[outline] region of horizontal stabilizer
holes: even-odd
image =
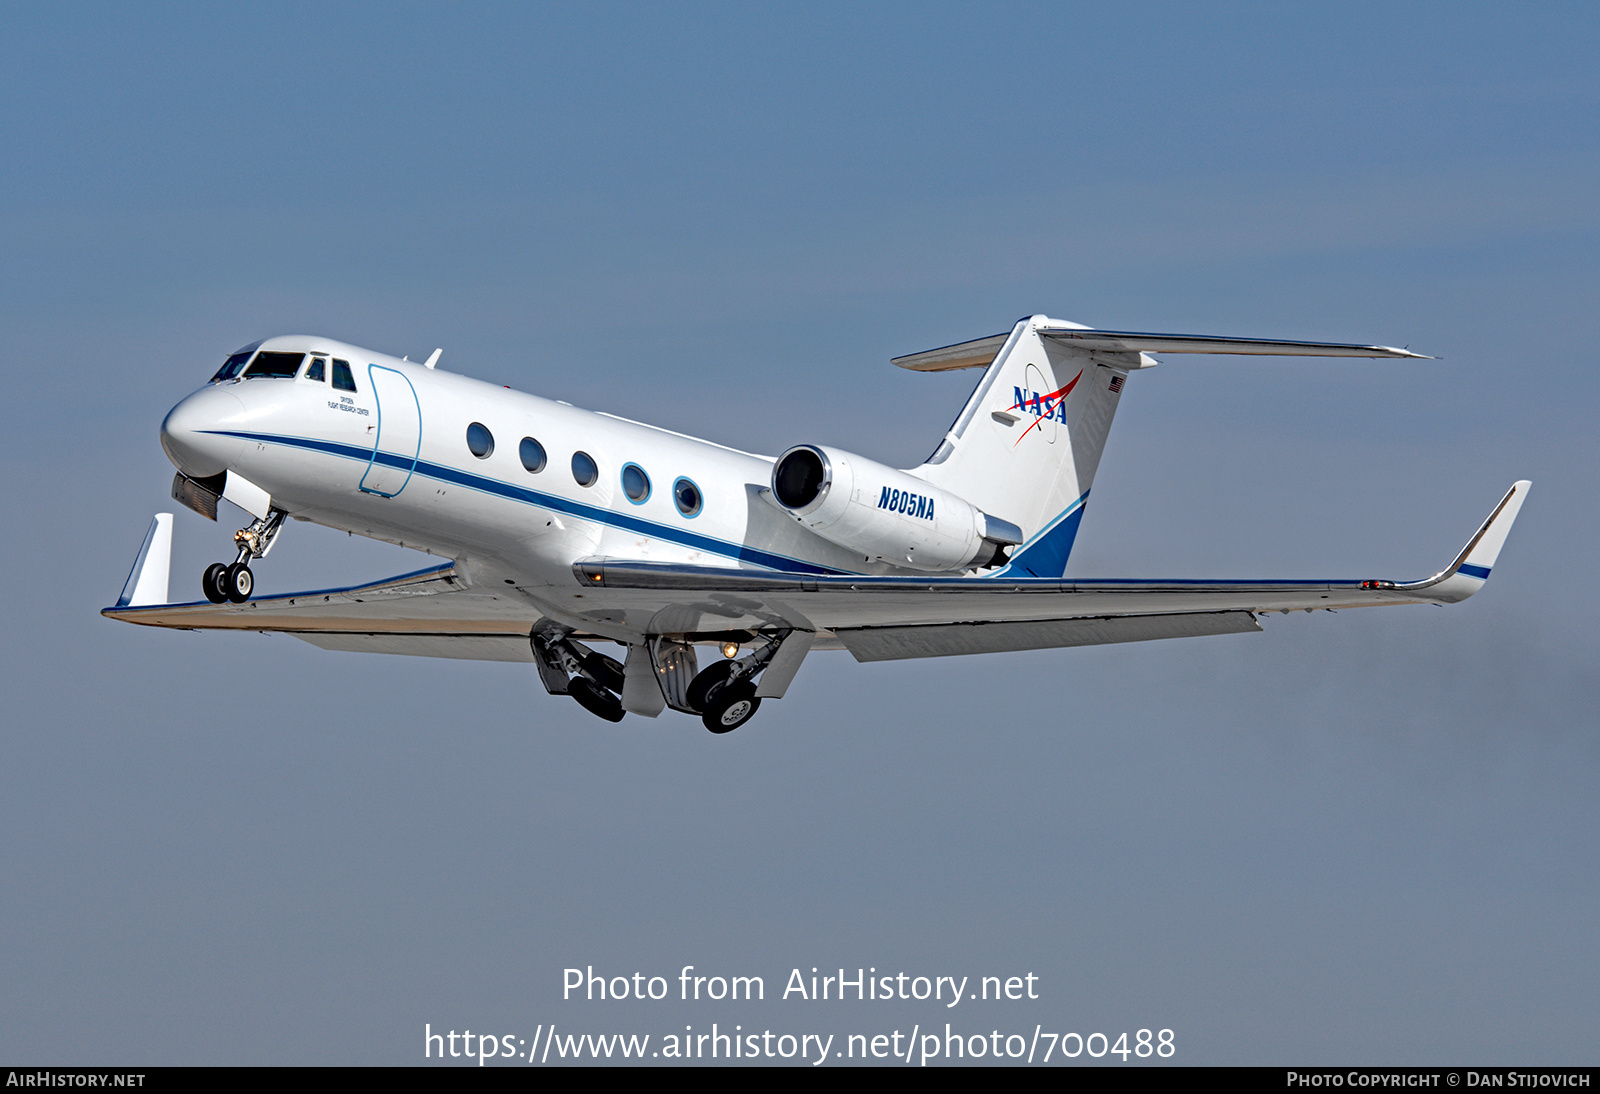
[[[892,363],[900,367],[918,371],[944,371],[983,367],[991,363],[1003,347],[1009,336],[1009,332],[892,359]]]
[[[1040,328],[1039,335],[1066,344],[1113,352],[1128,352],[1221,354],[1432,359],[1405,349],[1383,346],[1276,340],[1231,338],[1214,336],[1105,331],[1079,328]]]
[[[1110,353],[1166,353],[1433,359],[1402,348],[1369,345],[1223,337],[1219,336],[1108,331],[1065,325],[1037,327],[1039,337],[1080,348]],[[1000,334],[891,359],[893,364],[910,370],[931,372],[986,367],[998,356],[1010,334]]]

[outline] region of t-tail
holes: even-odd
[[[894,364],[921,372],[986,367],[982,378],[930,459],[909,473],[962,497],[986,513],[1013,523],[1021,529],[1024,541],[994,575],[1060,577],[1065,571],[1119,401],[1129,373],[1158,364],[1150,353],[1182,353],[1414,358],[1424,356],[1389,347],[1096,330],[1038,314],[1019,320],[1012,332],[895,359]]]

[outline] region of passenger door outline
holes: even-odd
[[[403,490],[413,473],[420,453],[421,421],[420,402],[408,377],[396,369],[369,364],[369,378],[378,415],[377,432],[371,458],[359,486],[360,491],[387,498],[395,497]]]

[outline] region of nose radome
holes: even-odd
[[[213,387],[197,391],[174,406],[163,421],[160,432],[162,446],[172,463],[181,471],[192,478],[206,478],[226,470],[243,444],[242,438],[218,434],[218,430],[226,429],[228,419],[236,420],[246,412],[243,402],[230,393]]]

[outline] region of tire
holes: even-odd
[[[618,693],[623,690],[625,675],[623,666],[616,659],[591,651],[582,658],[583,668],[593,676],[594,680],[601,688]]]
[[[610,722],[620,722],[625,714],[619,699],[610,693],[600,688],[584,677],[575,677],[569,682],[568,693],[582,706],[591,713]]]
[[[703,714],[707,709],[707,704],[726,683],[735,670],[735,661],[725,660],[711,665],[697,674],[691,682],[685,694],[685,704],[695,711]]]
[[[228,598],[224,586],[224,582],[228,567],[225,563],[214,563],[205,570],[202,579],[202,589],[207,600],[215,604],[224,603]]]
[[[228,601],[238,604],[248,601],[253,591],[253,575],[248,566],[242,563],[227,566],[221,585]]]
[[[707,708],[703,715],[703,724],[713,733],[720,734],[729,732],[740,727],[752,718],[759,708],[761,701],[755,694],[755,685],[747,680],[715,690],[709,699]]]

